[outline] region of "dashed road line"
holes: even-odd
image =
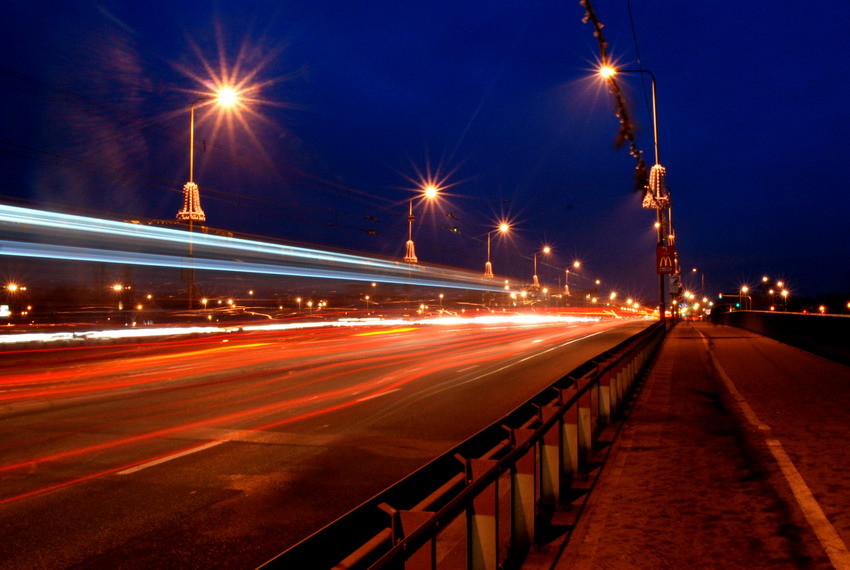
[[[226,442],[223,440],[218,440],[176,453],[166,456],[119,471],[116,475],[127,475],[182,457],[211,448]]]

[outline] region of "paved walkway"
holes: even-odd
[[[631,413],[613,444],[602,472],[569,538],[562,545],[549,544],[551,569],[622,568],[850,568],[850,461],[850,368],[740,329],[685,321],[671,331]]]

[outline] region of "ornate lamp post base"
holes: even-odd
[[[492,265],[490,261],[485,262],[485,271],[483,277],[486,279],[493,279],[494,275],[492,269]]]
[[[405,262],[414,264],[418,263],[418,258],[416,257],[413,239],[406,241],[406,253],[404,259]]]

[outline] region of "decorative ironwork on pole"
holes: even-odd
[[[198,186],[193,182],[187,182],[183,188],[184,199],[183,202],[183,207],[177,214],[176,218],[181,221],[201,222],[205,221],[205,214],[200,205],[200,200]]]
[[[670,197],[666,184],[666,169],[659,164],[654,164],[650,170],[649,183],[645,190],[642,204],[643,208],[661,210],[670,208],[671,204]]]
[[[413,202],[411,197],[409,204],[409,214],[407,218],[409,223],[409,238],[406,243],[406,253],[404,259],[405,262],[413,264],[419,263],[415,253],[414,243],[412,239],[412,225],[415,218],[413,214]]]
[[[488,232],[487,237],[487,260],[485,264],[485,271],[483,277],[486,279],[493,279],[494,275],[492,269],[492,264],[490,260],[490,254],[491,250],[490,246],[491,234],[493,232]]]

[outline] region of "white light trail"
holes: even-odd
[[[339,327],[388,326],[392,327],[417,325],[426,326],[456,326],[460,324],[485,326],[562,324],[584,322],[598,322],[600,317],[585,317],[565,315],[506,315],[502,316],[474,317],[466,318],[442,317],[420,319],[356,319],[348,318],[334,321],[294,322],[228,326],[213,326],[128,328],[69,332],[28,333],[0,335],[0,345],[33,343],[72,342],[82,343],[87,340],[127,339],[136,338],[206,334],[218,334],[237,333],[243,331],[281,331]]]
[[[475,272],[421,266],[381,259],[202,233],[188,233],[184,231],[10,206],[0,204],[0,255],[6,256],[137,265],[157,267],[192,268],[197,270],[291,276],[356,281],[380,281],[388,283],[500,292],[500,288],[484,280]],[[192,257],[186,253],[191,240]]]

